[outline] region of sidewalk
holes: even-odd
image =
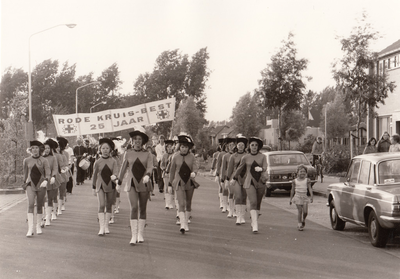
[[[25,193],[14,193],[10,194],[1,194],[0,197],[0,213],[1,213],[24,201],[25,201],[27,197],[26,197]]]

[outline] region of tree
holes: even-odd
[[[336,62],[333,67],[333,76],[336,81],[338,87],[345,96],[345,100],[349,100],[352,105],[353,112],[357,119],[356,129],[358,138],[360,138],[359,133],[360,124],[370,108],[377,107],[379,103],[384,104],[384,100],[388,95],[389,92],[393,92],[395,86],[394,82],[388,82],[386,74],[370,73],[375,61],[377,61],[377,53],[371,51],[370,46],[371,42],[378,39],[379,33],[373,30],[372,26],[367,21],[367,15],[363,13],[360,25],[354,27],[349,37],[340,40],[344,54],[340,61]],[[359,145],[357,140],[357,150]]]
[[[120,87],[122,83],[120,79],[120,74],[117,63],[113,63],[113,64],[102,72],[101,76],[96,79],[101,82],[100,91],[102,95],[109,95],[107,94],[111,93],[112,97]]]
[[[297,59],[297,50],[293,41],[293,34],[289,33],[287,41],[282,41],[283,44],[278,53],[271,57],[271,63],[261,72],[262,78],[259,82],[259,89],[260,95],[263,99],[265,108],[270,109],[278,109],[279,137],[282,137],[283,133],[282,128],[282,112],[284,111],[299,110],[301,102],[303,98],[303,91],[305,88],[302,72],[307,68],[308,61],[305,59]]]
[[[262,126],[262,120],[258,117],[258,113],[260,110],[257,104],[256,98],[255,94],[252,98],[250,91],[240,98],[236,105],[233,109],[231,118],[233,123],[233,127],[242,134],[247,137],[254,136],[258,136],[260,130]]]
[[[201,112],[197,109],[194,101],[194,97],[189,97],[183,101],[176,112],[176,117],[173,124],[173,134],[176,135],[182,132],[189,134],[194,141],[196,138],[198,133],[206,122],[204,118],[201,116]],[[199,144],[195,142],[196,145]]]
[[[287,111],[282,114],[282,135],[285,135],[281,138],[289,142],[289,150],[290,148],[290,142],[299,140],[299,138],[305,134],[307,121],[301,111]]]
[[[0,119],[6,119],[9,114],[10,103],[13,98],[18,95],[22,93],[27,96],[27,84],[28,78],[27,74],[21,69],[17,69],[10,67],[6,68],[1,80],[0,89]]]
[[[344,137],[349,131],[350,127],[350,123],[349,121],[351,118],[345,110],[344,102],[344,96],[340,94],[337,94],[333,102],[325,104],[325,108],[322,110],[322,114],[320,126],[325,133],[325,114],[326,116],[326,124],[327,128],[326,135],[327,139],[340,138]],[[324,112],[326,108],[326,113]]]

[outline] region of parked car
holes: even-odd
[[[400,227],[400,153],[374,153],[357,156],[353,158],[349,167],[345,182],[330,184],[327,189],[328,193],[328,201],[331,225],[334,230],[344,230],[346,222],[351,222],[368,228],[369,237],[372,245],[376,247],[382,247],[386,246],[389,234],[393,230]]]
[[[311,184],[314,185],[316,181],[316,170],[312,166],[307,158],[303,152],[297,151],[289,151],[273,151],[262,153],[266,156],[268,165],[267,172],[267,177],[266,184],[267,188],[266,192],[266,196],[270,197],[273,190],[280,189],[290,191],[292,186],[292,180],[296,178],[297,173],[297,168],[301,163],[307,167],[308,178],[311,180]]]

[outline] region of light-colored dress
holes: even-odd
[[[308,204],[310,201],[307,195],[307,185],[309,181],[308,177],[307,179],[299,180],[297,178],[293,181],[295,188],[295,194],[293,199],[293,203],[299,205],[301,205]]]

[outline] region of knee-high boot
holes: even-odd
[[[250,210],[251,220],[251,224],[253,233],[257,233],[258,231],[258,214],[257,210]]]
[[[109,222],[111,218],[111,213],[106,212],[108,213],[105,214],[104,229],[105,234],[109,234],[110,233],[109,228]]]
[[[147,219],[139,219],[138,222],[138,233],[137,237],[138,243],[143,243],[144,241],[144,231],[146,220]]]
[[[170,205],[170,195],[166,190],[164,195],[165,203],[165,209],[169,209],[171,208]]]
[[[190,211],[186,211],[185,214],[185,222],[184,227],[186,232],[190,230],[189,229],[188,225],[191,221],[190,222],[191,217],[191,213]]]
[[[52,206],[48,206],[46,209],[46,217],[45,226],[50,226],[51,224],[50,219],[51,221],[51,215],[53,207]]]
[[[56,220],[57,218],[57,213],[58,203],[54,203],[53,201],[53,210],[51,218],[51,220]]]
[[[220,204],[220,209],[223,209],[223,195],[224,194],[220,193],[217,195],[219,196]]]
[[[179,212],[180,226],[180,231],[183,235],[185,232],[185,227],[186,219],[185,212]]]
[[[98,233],[99,236],[104,236],[105,232],[105,215],[102,211],[102,213],[98,213],[98,216],[100,229]]]
[[[228,201],[228,196],[223,196],[222,199],[223,199],[222,204],[222,213],[226,213],[228,204],[227,205]]]
[[[227,217],[230,218],[232,218],[233,217],[234,205],[233,199],[228,199],[228,213]]]
[[[37,235],[42,234],[41,226],[42,220],[42,214],[37,214],[37,218],[36,222],[37,220],[36,224],[37,222],[36,227],[36,233],[39,234]]]
[[[245,217],[247,206],[245,205],[241,205],[241,218],[240,220],[241,224],[245,224]]]
[[[28,227],[28,231],[26,235],[27,237],[31,237],[33,234],[33,213],[27,213]]]
[[[169,207],[170,209],[174,209],[174,205],[175,201],[174,198],[174,194],[170,194],[169,197]]]
[[[57,213],[58,215],[62,215],[62,208],[61,210],[63,201],[62,199],[57,200],[59,201],[58,205],[58,209]]]
[[[132,235],[130,242],[130,245],[135,245],[137,241],[138,227],[138,220],[136,219],[132,220],[130,220],[131,233]]]
[[[235,205],[237,218],[236,219],[236,225],[241,225],[241,205]]]

